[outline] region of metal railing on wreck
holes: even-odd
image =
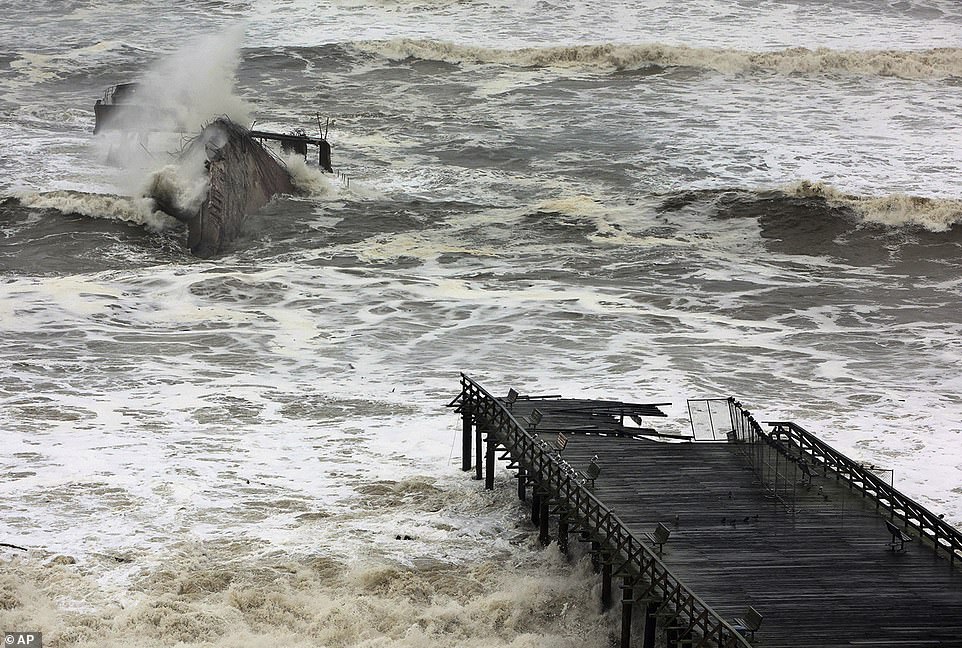
[[[494,397],[471,378],[461,373],[462,392],[459,398],[462,415],[472,416],[477,424],[507,450],[513,460],[535,479],[571,520],[592,535],[615,566],[613,573],[626,578],[626,591],[631,588],[635,599],[655,599],[661,603],[661,611],[672,618],[672,627],[682,629],[681,637],[701,637],[692,644],[699,647],[748,648],[752,645],[727,622],[671,573],[654,552],[631,533],[623,521],[594,496],[583,477],[554,454],[547,443],[528,431],[518,422],[500,399]]]
[[[853,460],[830,446],[797,424],[789,422],[766,422],[772,431],[765,431],[752,415],[733,397],[729,401],[734,438],[749,443],[753,449],[748,456],[764,484],[780,498],[787,493],[788,488],[796,488],[805,469],[818,469],[823,477],[832,471],[836,478],[875,502],[876,509],[888,511],[890,519],[901,521],[904,528],[915,530],[920,537],[930,541],[937,555],[940,549],[947,553],[951,564],[958,560],[962,561],[962,532],[945,522],[942,518],[902,493],[861,463]],[[783,457],[781,468],[775,458],[775,472],[771,472],[772,461],[762,459],[764,448],[773,449]]]

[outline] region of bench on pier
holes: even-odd
[[[900,528],[889,520],[885,520],[886,526],[891,535],[891,541],[888,543],[891,550],[896,553],[903,552],[905,549],[904,545],[906,541],[911,541],[912,537],[907,534]]]
[[[654,532],[655,533],[645,533],[646,538],[654,545],[657,546],[657,551],[660,556],[664,545],[668,541],[671,531],[667,526],[660,522],[659,522]]]
[[[555,448],[556,452],[560,455],[564,450],[566,446],[568,441],[568,437],[562,433],[558,433],[555,442]]]
[[[543,412],[535,407],[527,418],[527,429],[529,433],[534,433],[537,427],[540,423],[543,417]]]
[[[594,484],[601,472],[601,468],[597,461],[597,455],[591,459],[591,460],[586,469],[580,472],[583,478],[590,484],[590,488],[594,489]]]
[[[755,633],[761,626],[763,619],[762,615],[756,610],[752,606],[748,606],[742,617],[738,617],[734,618],[734,629],[744,636],[748,635],[753,641]]]

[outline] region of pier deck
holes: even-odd
[[[576,468],[584,467],[595,454],[603,470],[595,482],[594,494],[614,510],[636,535],[652,532],[660,521],[672,531],[660,557],[671,571],[725,618],[735,618],[750,604],[765,617],[755,637],[765,647],[902,646],[946,645],[949,640],[962,647],[962,573],[924,547],[910,544],[905,552],[895,553],[888,548],[890,536],[875,506],[832,479],[814,478],[812,491],[797,501],[794,516],[780,503],[766,499],[738,445],[725,442],[670,444],[642,440],[571,435],[563,455]]]
[[[889,547],[892,537],[884,522],[903,513],[916,522],[920,516],[871,480],[862,478],[853,489],[851,475],[830,460],[816,467],[810,481],[801,476],[792,451],[814,464],[812,451],[799,453],[799,444],[786,443],[784,456],[760,455],[760,444],[774,447],[772,437],[732,434],[728,441],[693,442],[659,439],[653,429],[622,425],[645,407],[644,417],[661,415],[658,407],[549,398],[498,398],[490,411],[468,386],[460,399],[485,437],[485,462],[490,475],[495,447],[522,476],[519,490],[532,483],[533,515],[547,541],[547,515],[558,512],[561,521],[550,534],[562,544],[569,529],[581,532],[604,563],[602,579],[621,578],[623,615],[622,645],[654,646],[656,633],[646,623],[657,627],[658,645],[757,646],[788,648],[962,646],[962,549],[957,536],[941,527],[934,535],[924,524],[900,553]],[[749,605],[764,619],[751,641],[732,630]],[[651,538],[659,522],[671,532],[660,553]],[[583,478],[593,458],[601,470],[592,484]],[[646,614],[635,618],[633,639],[631,609],[641,605]],[[625,541],[621,531],[611,532],[612,519],[635,541]],[[589,492],[587,497],[573,491],[571,484]],[[681,586],[660,587],[674,578]],[[562,468],[556,475],[551,473],[554,462]],[[508,412],[506,416],[493,415],[499,408]],[[595,512],[595,503],[610,516]],[[556,443],[559,430],[565,443]]]

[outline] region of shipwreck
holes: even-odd
[[[281,160],[262,145],[264,140],[277,140],[284,150],[305,154],[309,145],[317,146],[319,167],[331,173],[330,146],[325,139],[299,134],[283,134],[249,130],[223,116],[208,124],[187,146],[179,157],[189,165],[200,158],[206,177],[206,195],[186,206],[170,201],[168,193],[156,190],[149,192],[159,209],[187,224],[188,232],[187,242],[192,254],[206,259],[222,252],[240,235],[247,216],[257,211],[278,194],[292,194],[298,191],[287,168]]]
[[[192,138],[179,155],[178,164],[188,167],[196,167],[205,176],[204,191],[187,202],[175,199],[174,194],[155,181],[146,192],[160,210],[185,223],[188,230],[187,244],[192,254],[204,258],[209,258],[225,251],[241,233],[247,216],[257,211],[276,195],[298,193],[286,163],[263,144],[268,141],[276,141],[284,152],[308,156],[311,147],[316,147],[318,168],[333,174],[330,145],[325,136],[312,137],[300,129],[286,134],[248,129],[226,117],[220,117],[207,124],[197,136]],[[144,112],[152,109],[136,102],[138,84],[131,83],[110,87],[95,105],[95,134],[105,130],[129,131],[132,124],[145,124]]]

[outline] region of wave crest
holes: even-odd
[[[156,210],[154,201],[148,198],[137,198],[103,194],[87,193],[72,191],[55,191],[43,193],[29,192],[20,194],[16,197],[25,206],[37,209],[52,209],[65,214],[78,214],[92,218],[124,221],[143,226],[152,231],[163,231],[177,226],[177,221],[163,212]]]
[[[932,232],[946,232],[956,225],[962,223],[962,200],[913,196],[898,193],[881,196],[857,196],[844,193],[826,184],[818,182],[804,181],[784,188],[784,192],[789,196],[805,198],[814,197],[823,199],[830,204],[850,209],[867,222],[893,227],[917,226]]]
[[[891,50],[857,51],[825,49],[792,48],[768,52],[757,52],[718,48],[703,48],[655,43],[631,45],[614,43],[591,45],[534,47],[509,50],[478,47],[431,40],[395,39],[386,41],[372,41],[353,43],[356,49],[395,60],[412,58],[458,64],[495,64],[528,67],[588,68],[609,71],[637,70],[652,67],[687,67],[731,74],[767,72],[782,74],[850,74],[918,79],[962,77],[962,48],[941,48],[907,51]]]

